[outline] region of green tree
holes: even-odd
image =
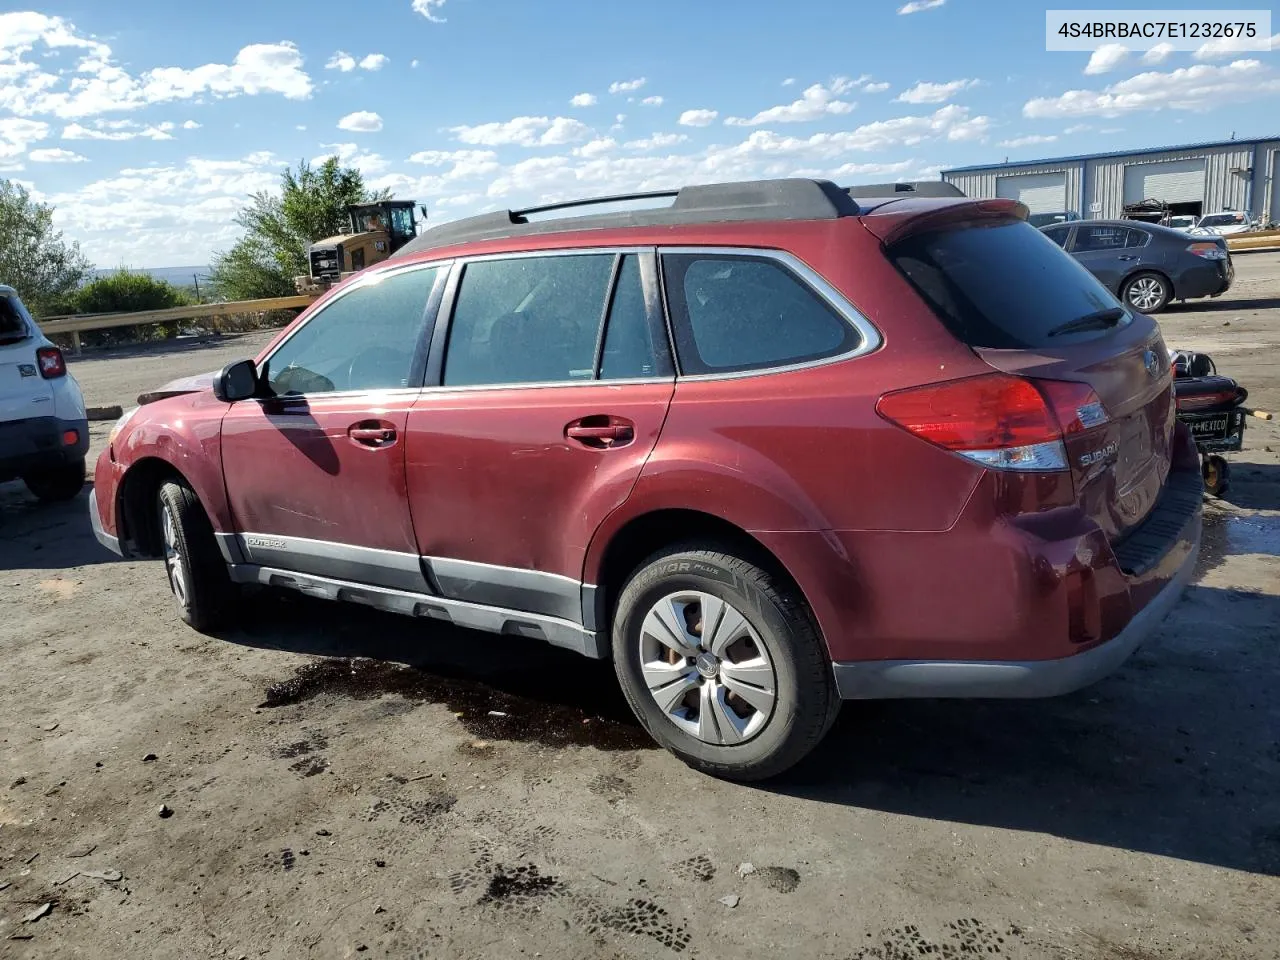
[[[369,192],[358,169],[343,166],[335,155],[314,168],[305,161],[282,174],[280,194],[261,192],[253,194],[234,221],[246,231],[244,237],[225,253],[214,254],[211,277],[220,294],[230,300],[236,300],[288,296],[295,292],[293,277],[309,273],[306,250],[309,243],[347,231],[346,207],[351,204],[373,202],[390,198],[390,191]]]
[[[33,314],[38,317],[53,315],[66,311],[71,297],[92,267],[75,242],[67,242],[53,224],[53,206],[33,201],[28,190],[14,182],[0,179],[0,283],[14,287]]]
[[[185,292],[169,283],[142,272],[122,268],[116,272],[96,279],[84,285],[69,300],[74,312],[82,314],[125,313],[182,306],[194,302]],[[85,346],[102,346],[140,341],[167,339],[177,335],[183,321],[166,322],[85,332],[80,335]]]

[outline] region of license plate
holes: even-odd
[[[1190,422],[1191,431],[1194,437],[1206,437],[1213,438],[1225,436],[1228,428],[1229,418],[1225,416],[1217,418],[1195,421]]]

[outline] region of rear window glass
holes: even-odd
[[[1094,276],[1037,229],[1024,222],[1003,222],[915,234],[895,244],[888,252],[890,259],[927,301],[954,336],[972,347],[1015,349],[1037,348],[1067,340],[1077,340],[1107,335],[1108,330],[1090,329],[1051,338],[1049,333],[1083,317],[1118,308],[1122,305]]]
[[[27,328],[17,304],[12,301],[10,297],[0,295],[0,341],[12,341],[16,339],[24,339],[27,335]]]

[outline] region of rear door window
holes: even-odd
[[[1129,235],[1136,232],[1123,227],[1107,225],[1078,227],[1072,251],[1078,253],[1107,251],[1123,249],[1129,245]]]
[[[1024,221],[998,221],[983,225],[974,225],[910,235],[890,248],[887,255],[934,310],[953,335],[970,346],[985,348],[1025,349],[1106,335],[1110,329],[1083,329],[1071,334],[1049,335],[1072,321],[1122,307],[1119,302],[1087,269]],[[1080,252],[1081,235],[1090,228],[1081,226],[1077,231],[1074,252]],[[1109,235],[1123,245],[1128,231],[1123,229]],[[1126,312],[1116,326],[1130,322]]]
[[[8,296],[0,294],[0,345],[17,342],[24,339],[28,336],[28,332],[21,308],[17,302]]]
[[[772,368],[819,360],[849,352],[862,343],[858,331],[811,288],[775,258],[751,255],[683,253],[662,255],[664,279],[681,370],[685,374],[708,374]]]

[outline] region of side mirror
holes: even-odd
[[[252,360],[239,360],[231,363],[224,367],[213,383],[213,392],[220,401],[229,403],[252,398],[259,394],[259,380],[257,368]]]

